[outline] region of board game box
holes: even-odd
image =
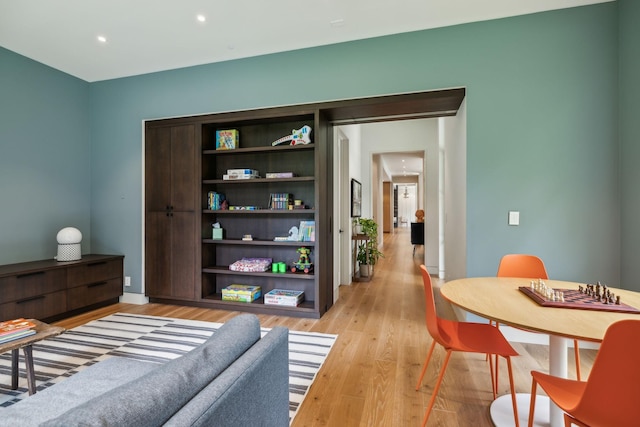
[[[246,285],[236,284],[231,284],[222,290],[222,300],[229,301],[247,302],[249,303],[257,299],[261,296],[261,286]]]
[[[216,150],[226,150],[235,149],[239,147],[239,131],[235,129],[231,129],[227,130],[216,130]]]
[[[264,304],[269,305],[294,306],[293,307],[298,305],[304,301],[304,291],[298,291],[278,289],[273,289],[264,295]]]
[[[264,272],[269,270],[271,266],[273,260],[270,258],[242,258],[241,260],[237,260],[229,266],[229,269],[233,271],[250,272]]]

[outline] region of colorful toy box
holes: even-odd
[[[251,302],[257,299],[261,296],[261,286],[246,285],[236,284],[231,284],[222,290],[222,300],[226,301]]]
[[[239,147],[239,131],[235,129],[231,129],[227,130],[216,130],[216,150],[226,150],[235,149]]]

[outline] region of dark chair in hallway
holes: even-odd
[[[414,245],[413,250],[414,255],[415,251],[417,245],[424,245],[424,222],[417,222],[415,223],[411,223],[411,244]]]

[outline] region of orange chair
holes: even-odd
[[[426,325],[429,333],[433,339],[416,386],[416,390],[420,389],[421,383],[435,347],[436,343],[442,345],[447,352],[429,403],[423,419],[422,426],[426,425],[451,355],[453,351],[493,354],[504,357],[507,361],[512,401],[516,427],[519,427],[511,361],[511,356],[519,355],[507,341],[498,329],[485,323],[458,322],[440,318],[437,315],[431,280],[425,266],[420,265],[423,279],[426,310]],[[493,396],[495,400],[497,387],[494,383],[493,366],[491,366]]]
[[[640,392],[640,365],[638,361],[640,329],[640,320],[623,320],[612,324],[606,332],[587,381],[585,382],[561,378],[535,371],[531,372],[533,379],[530,406],[529,427],[533,425],[537,384],[539,384],[553,402],[565,412],[565,427],[575,424],[579,426],[614,426],[619,427],[636,426],[640,425],[640,403],[638,399]]]
[[[548,275],[543,261],[537,256],[521,254],[509,254],[503,256],[499,264],[497,275],[499,277],[509,277],[539,279],[548,280]],[[578,340],[574,340],[574,350],[576,369],[577,380],[581,380],[580,362],[579,345]],[[496,363],[496,378],[498,368]]]

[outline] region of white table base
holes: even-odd
[[[515,426],[512,403],[510,393],[499,397],[491,403],[490,413],[493,424],[498,427],[511,427]],[[549,415],[550,401],[547,396],[539,395],[536,398],[534,425],[536,427],[550,427],[550,420]],[[530,394],[526,393],[516,393],[516,399],[518,410],[518,416],[520,427],[526,427],[528,423],[530,400]]]
[[[550,400],[547,396],[538,394],[536,400],[534,426],[539,427],[561,427],[564,425],[563,416],[563,411],[554,404]],[[568,360],[567,353],[567,349],[568,339],[552,335],[549,338],[549,371],[551,375],[566,378],[568,373],[567,364]],[[499,396],[492,404],[490,410],[491,417],[494,425],[498,427],[507,426],[511,427],[515,425],[511,400],[511,394]],[[518,417],[521,426],[527,426],[528,421],[530,400],[531,395],[528,393],[516,393],[516,399],[518,410]]]

